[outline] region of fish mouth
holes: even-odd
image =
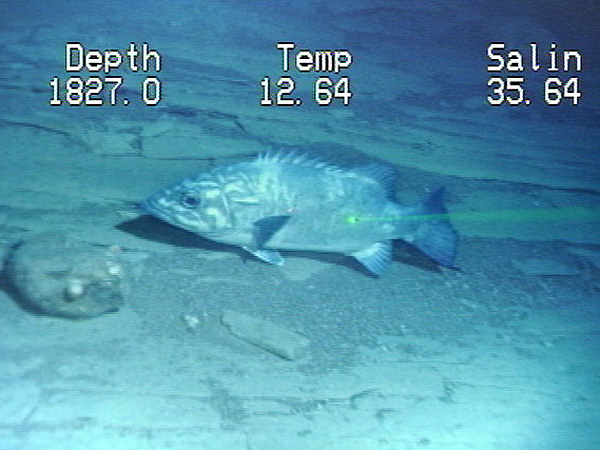
[[[158,204],[156,200],[152,198],[149,198],[137,204],[137,208],[143,213],[165,220],[165,215],[162,209]]]
[[[155,214],[155,208],[153,207],[150,199],[147,199],[143,201],[136,204],[137,208],[141,212],[153,215]]]
[[[161,202],[160,198],[151,197],[137,204],[138,209],[143,213],[151,216],[161,220],[172,225],[184,228],[184,227],[180,222],[180,218],[172,210],[167,207]]]

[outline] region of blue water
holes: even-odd
[[[4,262],[0,296],[0,450],[70,449],[405,449],[550,450],[599,448],[600,189],[600,68],[597,30],[600,8],[594,1],[563,2],[351,1],[100,2],[96,1],[22,2],[0,2],[0,255]],[[166,185],[211,168],[253,158],[256,153],[283,149],[309,153],[344,168],[377,159],[396,166],[398,203],[410,206],[445,185],[449,217],[459,236],[455,270],[438,266],[408,243],[396,242],[392,267],[378,278],[344,255],[284,252],[285,266],[273,267],[234,247],[212,242],[143,215],[134,206]],[[76,320],[42,310],[23,299],[23,291],[35,290],[35,301],[63,302],[64,279],[99,276],[74,249],[24,259],[18,245],[48,232],[63,234],[91,252],[111,251],[123,259],[123,305],[99,316]],[[230,310],[267,323],[259,340],[246,328],[239,336],[220,319]],[[310,348],[290,361],[280,357],[279,347],[291,348],[280,329],[309,338]],[[285,72],[283,51],[276,45],[294,42]],[[13,261],[25,260],[24,277],[16,280]],[[66,53],[68,43],[80,43],[79,50]],[[143,71],[144,44],[150,56]]]

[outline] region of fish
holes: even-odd
[[[392,241],[399,239],[411,244],[439,265],[454,268],[457,236],[444,205],[444,187],[437,189],[418,205],[404,206],[396,202],[396,169],[388,163],[374,161],[355,167],[345,167],[309,154],[290,151],[271,151],[260,154],[253,160],[218,166],[208,171],[186,178],[155,193],[139,204],[142,211],[170,224],[216,242],[240,247],[262,261],[281,266],[285,261],[280,251],[340,253],[355,258],[374,276],[379,276],[390,266],[392,259]]]

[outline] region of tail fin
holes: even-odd
[[[418,209],[418,215],[423,217],[423,222],[419,225],[413,238],[410,242],[425,254],[441,265],[448,267],[454,268],[453,264],[456,252],[457,235],[447,216],[447,211],[444,205],[444,188],[442,187],[431,194]]]

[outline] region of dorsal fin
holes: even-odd
[[[385,191],[388,199],[392,200],[396,200],[396,190],[397,174],[395,168],[389,164],[381,162],[373,162],[361,167],[352,170],[355,172],[368,177],[372,179],[381,185]]]
[[[257,160],[261,162],[272,163],[278,163],[291,164],[306,167],[311,167],[319,169],[325,169],[335,171],[343,171],[344,169],[337,166],[336,165],[323,160],[319,157],[306,152],[302,153],[295,150],[288,151],[282,150],[275,152],[269,151],[259,154]]]
[[[361,175],[369,178],[380,184],[385,191],[388,199],[395,200],[396,194],[396,184],[397,176],[395,168],[390,164],[383,162],[372,162],[363,166],[355,167],[342,167],[322,159],[318,156],[306,152],[302,153],[295,150],[282,150],[278,151],[269,151],[259,154],[257,160],[261,162],[291,164],[305,167],[309,167],[344,173]]]

